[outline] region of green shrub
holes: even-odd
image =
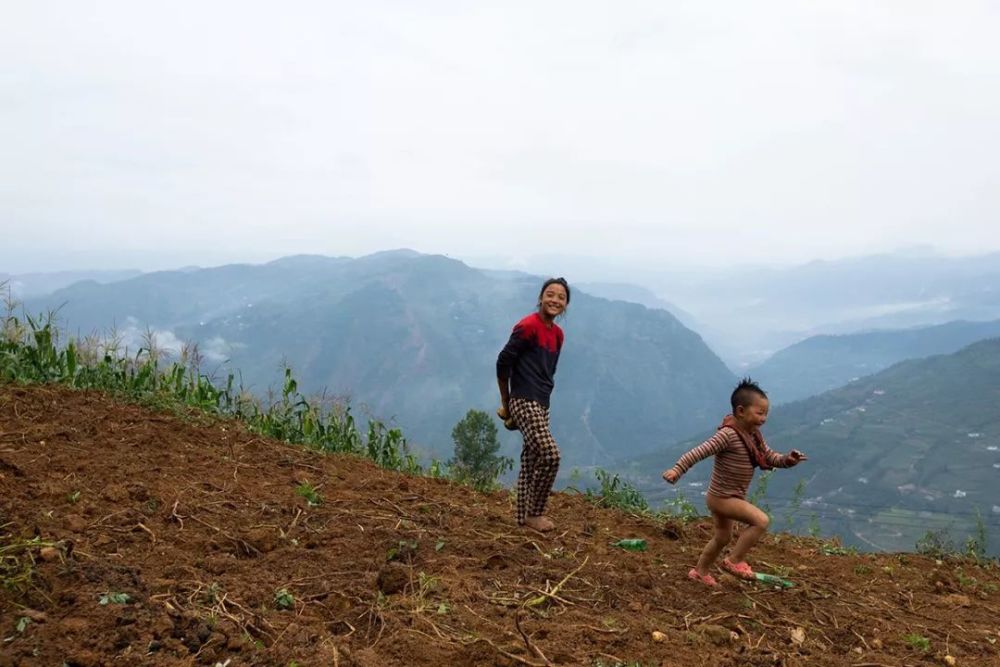
[[[595,476],[600,485],[598,491],[588,488],[585,492],[585,498],[596,505],[602,507],[615,508],[632,512],[647,512],[649,508],[647,502],[640,492],[630,483],[621,479],[617,473],[612,477],[610,473],[602,469],[595,469]]]

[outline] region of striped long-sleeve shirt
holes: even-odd
[[[745,498],[754,473],[754,467],[751,461],[751,453],[735,429],[727,426],[719,429],[712,437],[693,449],[682,455],[673,468],[681,476],[699,461],[714,455],[715,459],[710,484],[707,493],[715,496]],[[788,456],[771,450],[764,442],[764,456],[768,465],[774,467],[789,467],[790,462]]]

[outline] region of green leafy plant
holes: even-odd
[[[928,530],[915,544],[916,551],[921,554],[933,557],[943,557],[955,553],[955,545],[950,535],[950,531],[946,528],[942,528],[935,530]]]
[[[418,542],[415,540],[400,540],[397,545],[389,548],[387,552],[387,561],[402,560],[411,560],[413,557],[418,547]]]
[[[929,651],[931,644],[929,639],[917,633],[910,633],[903,637],[904,642],[912,648],[925,653]]]
[[[770,479],[774,471],[770,470],[759,476],[753,490],[748,497],[749,502],[759,507],[771,518],[772,513],[769,503],[766,502],[767,491]]]
[[[317,506],[322,503],[322,499],[317,490],[318,489],[308,482],[303,482],[297,486],[295,490],[296,494],[304,498],[309,506]]]
[[[988,541],[987,530],[980,510],[976,508],[976,520],[973,534],[966,538],[965,547],[965,555],[971,559],[982,560],[986,557],[986,552]]]
[[[809,535],[815,538],[819,537],[821,530],[817,513],[810,513],[807,531]]]
[[[128,603],[131,599],[127,593],[121,592],[113,592],[109,591],[101,595],[99,599],[99,604],[105,606],[110,604],[123,605]]]
[[[639,513],[647,512],[649,508],[648,503],[639,491],[627,481],[621,480],[618,474],[612,475],[603,469],[597,468],[594,474],[601,487],[597,491],[589,488],[585,491],[585,498],[589,501],[600,507],[616,508],[621,510]]]
[[[276,609],[290,609],[294,607],[295,601],[294,595],[286,588],[281,588],[276,591],[274,596],[273,603]]]
[[[683,522],[688,522],[699,518],[699,513],[696,506],[686,497],[682,490],[676,489],[672,499],[665,500],[663,504],[663,511],[670,516],[679,517]]]
[[[806,480],[801,478],[795,486],[793,490],[793,495],[788,504],[788,510],[785,515],[785,529],[791,533],[794,529],[796,517],[801,508],[802,503],[804,499]]]

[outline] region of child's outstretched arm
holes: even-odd
[[[724,432],[719,430],[711,438],[682,455],[675,465],[662,474],[663,479],[672,484],[676,483],[680,477],[698,462],[725,450],[729,446],[729,442]]]
[[[786,468],[793,467],[803,461],[807,460],[806,455],[798,450],[794,449],[790,450],[787,454],[782,454],[771,449],[765,445],[765,450],[764,454],[769,465],[776,468]]]

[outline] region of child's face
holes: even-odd
[[[739,406],[735,416],[748,426],[752,428],[759,428],[766,423],[769,410],[769,403],[768,399],[755,395],[753,403],[748,406]]]
[[[567,294],[565,289],[561,284],[555,283],[546,287],[541,296],[539,305],[541,310],[548,318],[553,319],[565,311],[567,304]]]

